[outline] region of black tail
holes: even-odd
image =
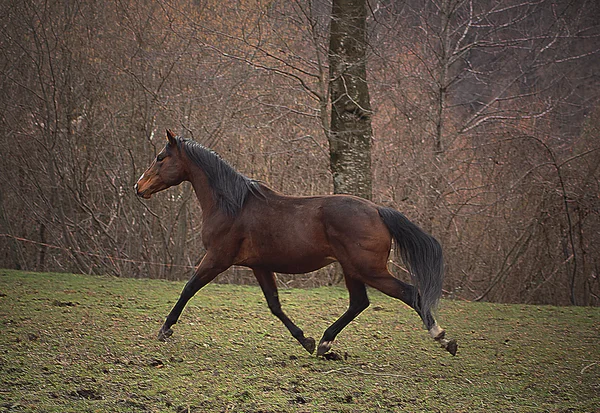
[[[410,221],[402,214],[394,209],[381,207],[377,210],[395,240],[399,253],[420,293],[420,302],[415,303],[416,309],[421,312],[423,318],[430,311],[434,310],[441,296],[444,272],[442,248],[437,240]]]

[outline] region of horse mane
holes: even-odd
[[[224,160],[215,152],[192,140],[178,137],[178,146],[183,150],[190,160],[203,170],[206,175],[218,208],[223,212],[230,216],[236,216],[242,208],[249,194],[259,197],[265,198],[258,181],[249,178],[238,172]]]

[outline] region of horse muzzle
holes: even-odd
[[[135,192],[136,190],[136,195],[142,198],[146,199],[150,199],[152,194],[146,191],[141,191],[138,185],[138,183],[137,182],[134,186]]]

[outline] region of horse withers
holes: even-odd
[[[390,208],[381,207],[367,200],[349,195],[332,195],[301,197],[283,195],[237,172],[214,152],[191,140],[175,136],[171,131],[167,131],[167,143],[135,185],[135,190],[140,197],[148,199],[153,194],[186,181],[191,182],[201,206],[203,216],[202,237],[206,252],[159,331],[158,338],[164,341],[173,334],[172,328],[187,303],[195,293],[232,265],[245,266],[252,270],[263,292],[270,309],[310,354],[316,347],[315,340],[305,334],[281,309],[274,272],[293,274],[311,272],[336,261],[340,263],[349,295],[349,306],[346,312],[325,331],[317,348],[317,355],[323,355],[329,351],[337,334],[370,304],[365,286],[370,286],[404,302],[417,312],[432,338],[453,355],[457,352],[457,341],[446,339],[444,330],[438,326],[432,314],[441,296],[443,277],[443,258],[440,244],[399,212]],[[404,283],[389,274],[387,263],[393,240],[416,285]]]

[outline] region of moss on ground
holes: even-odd
[[[340,334],[333,349],[342,359],[333,361],[309,355],[270,313],[259,288],[211,284],[200,291],[185,310],[172,338],[164,344],[154,338],[184,283],[62,274],[36,273],[0,270],[0,411],[49,412],[386,412],[390,411],[439,412],[597,412],[600,405],[600,308],[507,305],[443,301],[439,321],[460,344],[456,358],[438,348],[423,329],[416,315],[402,303],[370,290],[372,306]],[[347,292],[339,287],[280,291],[284,311],[317,341],[325,328],[347,308]]]

